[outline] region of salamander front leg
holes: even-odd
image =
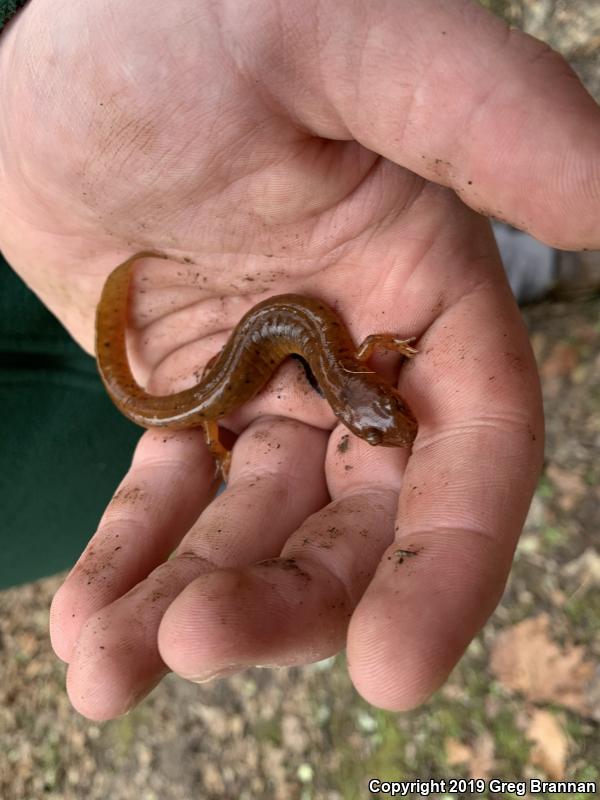
[[[374,334],[366,337],[357,349],[356,354],[357,359],[361,361],[366,361],[372,354],[375,349],[378,348],[395,351],[408,358],[414,357],[418,352],[416,349],[410,346],[411,342],[415,341],[416,337],[411,337],[407,339],[401,339],[392,334]]]
[[[231,460],[231,451],[224,447],[219,438],[219,426],[217,420],[208,420],[203,423],[207,445],[215,461],[215,475],[221,474],[222,480],[226,482],[228,478]]]

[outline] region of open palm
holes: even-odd
[[[52,636],[57,655],[69,662],[68,685],[73,704],[86,715],[99,720],[120,714],[147,693],[169,668],[192,680],[204,680],[249,666],[305,663],[334,653],[347,644],[351,675],[360,692],[377,705],[399,709],[421,702],[443,681],[500,597],[541,463],[543,427],[539,387],[527,336],[505,280],[487,222],[466,205],[509,219],[562,246],[597,245],[598,185],[598,112],[563,62],[534,41],[513,34],[469,3],[405,2],[356,4],[305,1],[285,12],[279,4],[147,3],[85,2],[68,7],[58,29],[46,0],[39,0],[12,23],[0,48],[0,70],[20,68],[21,89],[0,130],[0,245],[5,255],[84,347],[92,350],[94,310],[104,279],[116,264],[138,250],[159,249],[172,260],[143,259],[136,267],[131,307],[130,354],[137,378],[155,393],[169,393],[193,384],[243,313],[266,296],[290,291],[317,296],[339,309],[356,341],[379,331],[417,337],[418,357],[402,368],[393,354],[373,359],[378,368],[399,386],[421,425],[412,451],[371,447],[342,429],[296,363],[285,364],[260,396],[225,422],[237,436],[228,488],[216,498],[212,463],[199,432],[148,431],[141,440],[132,465],[84,554],[59,591],[52,607]],[[554,102],[568,106],[567,121],[539,126]],[[38,61],[28,59],[27,41],[38,47]],[[574,117],[579,149],[573,152]]]

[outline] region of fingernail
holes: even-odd
[[[241,665],[231,665],[222,669],[205,673],[191,677],[186,677],[186,680],[199,684],[203,684],[212,681],[212,680],[224,678],[234,674],[245,668]]]

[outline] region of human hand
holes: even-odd
[[[0,132],[0,244],[6,256],[82,344],[91,350],[94,307],[109,269],[136,250],[159,248],[181,263],[143,262],[136,273],[130,346],[137,375],[154,392],[170,392],[189,384],[244,311],[268,293],[306,291],[336,305],[358,341],[373,331],[419,336],[420,355],[400,371],[399,386],[421,423],[412,452],[371,447],[347,436],[289,364],[261,397],[226,422],[238,434],[227,491],[213,501],[212,466],[198,433],[145,433],[131,468],[88,547],[54,600],[51,623],[55,652],[69,663],[68,686],[73,705],[90,718],[106,719],[126,711],[160,679],[168,666],[192,680],[251,665],[303,663],[337,652],[347,639],[350,673],[359,691],[374,704],[399,709],[419,703],[440,685],[499,599],[541,462],[542,418],[538,381],[524,328],[507,287],[487,223],[458,200],[521,225],[555,246],[598,246],[598,112],[560,58],[466,3],[305,3],[303,15],[294,7],[144,3],[86,2],[67,8],[57,22],[47,1],[37,0],[11,25],[0,48],[0,74],[19,74],[19,94],[1,98],[7,113]],[[395,379],[398,361],[385,357],[379,365]]]

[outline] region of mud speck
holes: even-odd
[[[403,564],[406,559],[413,558],[421,552],[422,548],[412,550],[399,548],[400,549],[396,549],[390,558],[393,558],[398,565]]]
[[[349,438],[350,440],[349,434],[344,434],[341,438],[339,444],[338,442],[337,451],[340,453],[346,453],[349,448]]]

